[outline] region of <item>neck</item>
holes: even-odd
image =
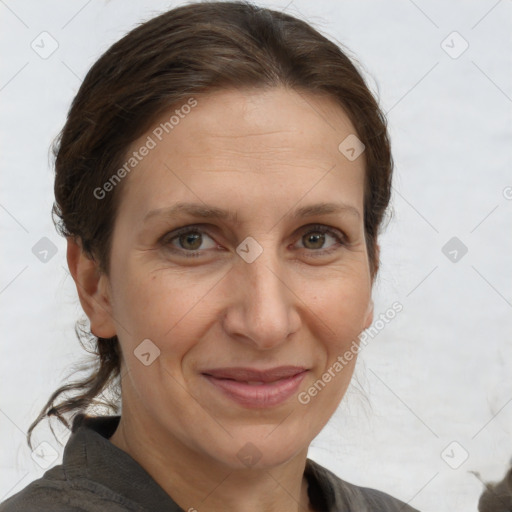
[[[140,420],[135,423],[125,420],[124,414],[116,431],[110,439],[113,444],[127,453],[143,467],[174,501],[185,511],[232,512],[243,510],[247,512],[312,512],[307,491],[307,481],[304,475],[307,453],[307,448],[280,466],[265,469],[245,468],[240,470],[231,468],[203,454],[198,453],[186,446],[167,432],[162,432],[156,429],[147,430]]]

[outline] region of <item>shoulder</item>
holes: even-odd
[[[313,473],[323,492],[327,497],[328,505],[334,510],[368,512],[373,512],[377,510],[380,512],[419,512],[419,511],[402,501],[382,491],[375,489],[356,485],[341,479],[331,471],[308,458],[308,470]]]
[[[60,465],[49,470],[40,478],[32,482],[20,491],[7,499],[0,504],[0,512],[94,512],[98,511],[113,512],[122,512],[140,510],[116,500],[107,488],[100,488],[96,485],[92,487],[88,481],[72,480],[66,479],[62,466]]]
[[[363,504],[367,508],[361,509],[371,511],[378,510],[381,512],[419,512],[419,511],[402,501],[382,491],[376,489],[359,486],[345,482],[344,485],[351,487],[351,495],[355,502]]]

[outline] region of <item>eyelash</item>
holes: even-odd
[[[204,251],[197,250],[193,251],[169,247],[170,243],[184,234],[191,233],[195,233],[206,234],[212,238],[204,229],[191,225],[166,234],[160,238],[160,244],[164,246],[173,252],[179,253],[189,258],[201,256]],[[310,249],[312,257],[318,257],[329,254],[334,251],[347,244],[345,235],[339,230],[320,224],[316,224],[311,226],[308,230],[304,232],[301,236],[302,237],[311,233],[316,233],[329,234],[335,238],[339,245],[325,250],[320,249],[318,250]]]

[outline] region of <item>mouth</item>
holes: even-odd
[[[203,371],[202,374],[214,377],[214,378],[232,380],[243,382],[266,383],[275,382],[279,380],[292,377],[307,370],[305,367],[293,366],[281,366],[263,370],[259,370],[246,367],[238,367],[211,369]]]
[[[252,408],[266,408],[279,405],[295,394],[309,370],[303,367],[291,366],[283,366],[265,370],[258,370],[250,368],[224,368],[209,370],[201,373],[223,396],[245,407]]]

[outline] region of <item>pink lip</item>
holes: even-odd
[[[241,405],[251,408],[264,408],[279,405],[296,393],[308,370],[300,367],[280,367],[269,370],[261,371],[245,368],[231,368],[203,371],[204,377],[227,396]],[[265,382],[262,384],[249,384],[248,381]]]
[[[238,381],[261,381],[267,383],[276,381],[285,378],[291,377],[306,370],[306,367],[292,366],[282,366],[264,370],[259,370],[247,367],[240,367],[209,369],[202,371],[201,373],[220,379],[230,379]]]

